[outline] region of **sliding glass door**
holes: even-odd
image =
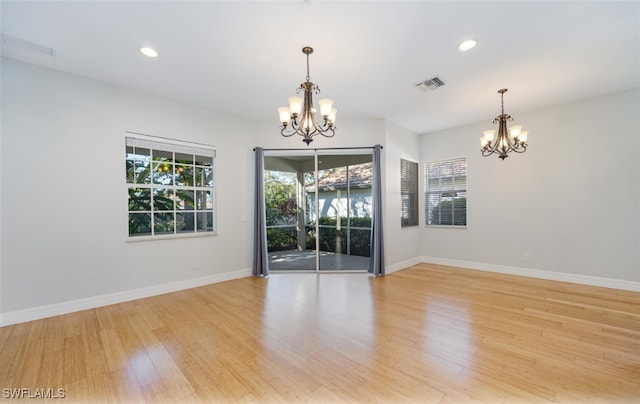
[[[371,235],[371,219],[373,210],[371,189],[372,183],[372,157],[370,149],[363,149],[362,155],[350,150],[348,154],[313,152],[293,154],[284,152],[265,152],[265,168],[264,175],[267,241],[270,271],[364,271],[368,270]]]

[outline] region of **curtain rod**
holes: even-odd
[[[374,150],[375,146],[365,146],[363,147],[343,147],[325,148],[321,148],[317,149],[317,148],[312,149],[308,148],[282,148],[270,149],[266,148],[262,150],[266,151],[300,151],[311,150],[315,151],[330,150],[344,150],[365,149],[369,148]],[[253,151],[257,150],[254,147]],[[381,145],[381,149],[383,149],[383,146]]]

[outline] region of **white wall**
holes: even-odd
[[[167,291],[163,284],[179,288],[247,275],[252,261],[253,147],[278,148],[308,148],[299,138],[283,138],[279,133],[274,112],[274,122],[248,123],[205,110],[59,72],[2,58],[0,224],[0,325],[67,311],[100,303],[99,296],[116,296],[103,304]],[[640,91],[635,90],[515,116],[530,132],[530,150],[502,161],[479,156],[478,137],[491,122],[420,136],[380,119],[338,120],[336,136],[330,140],[318,136],[309,148],[383,146],[386,267],[394,271],[425,257],[563,272],[573,274],[633,281],[640,281],[640,226],[638,110]],[[125,130],[217,145],[218,236],[213,237],[127,242],[127,199],[124,157]],[[423,161],[467,155],[469,166],[469,196],[468,229],[400,228],[399,158]],[[524,252],[531,254],[531,262],[522,262]]]
[[[252,257],[251,232],[252,188],[247,178],[253,178],[252,125],[205,110],[152,97],[76,76],[2,59],[2,150],[1,169],[2,221],[0,314],[54,304],[229,273],[248,274]],[[127,242],[127,196],[124,159],[125,131],[130,131],[216,145],[218,153],[216,167],[218,235],[213,237]]]
[[[468,229],[424,228],[421,253],[425,257],[471,263],[496,265],[636,282],[640,281],[640,135],[640,89],[629,91],[585,100],[528,113],[514,113],[514,124],[521,124],[530,131],[528,152],[510,156],[504,162],[494,156],[481,158],[479,140],[482,130],[492,128],[490,116],[486,123],[456,128],[423,136],[421,142],[422,162],[466,155],[468,163]],[[530,253],[531,261],[523,261],[523,253]]]
[[[223,116],[207,110],[166,100],[88,79],[3,58],[2,63],[1,181],[0,308],[0,325],[28,320],[242,276],[249,275],[253,253],[252,230],[254,145],[269,148],[308,148],[299,138],[283,138],[279,133],[277,122],[250,123]],[[127,193],[125,184],[124,143],[126,131],[217,145],[217,236],[194,238],[127,242]],[[339,120],[337,135],[331,139],[317,137],[310,148],[371,146],[385,141],[385,122],[378,119]],[[392,239],[388,248],[395,248]]]
[[[419,136],[391,122],[386,122],[386,132],[384,153],[386,160],[385,170],[387,179],[385,214],[385,240],[386,246],[385,250],[387,265],[389,272],[417,263],[420,249],[421,226],[401,227],[401,204],[400,159],[420,162]],[[422,210],[419,210],[421,224],[423,220]]]
[[[370,186],[366,188],[353,188],[349,190],[347,198],[347,188],[328,191],[318,191],[320,218],[324,216],[345,218],[349,215],[352,217],[367,217],[371,218],[373,216],[372,207],[372,190]],[[315,220],[315,212],[316,206],[315,193],[308,193],[309,203],[309,220]]]

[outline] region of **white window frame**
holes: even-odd
[[[468,223],[467,216],[467,208],[468,204],[467,193],[467,161],[466,157],[459,157],[449,159],[436,161],[426,162],[424,166],[425,200],[425,225],[429,227],[462,228],[466,228]],[[431,217],[433,209],[437,207],[444,201],[452,201],[454,204],[451,210],[451,214],[450,223],[443,224],[442,220],[436,223],[431,223]],[[455,199],[465,197],[464,208],[455,208]],[[460,221],[462,212],[464,215],[464,224],[454,224]],[[437,175],[436,172],[444,173],[450,175]]]
[[[130,132],[126,132],[125,141],[125,179],[127,194],[128,241],[154,240],[172,238],[211,236],[217,235],[216,227],[217,221],[216,186],[216,146]],[[132,218],[135,216],[141,219],[143,227],[140,233],[132,233]],[[142,203],[133,206],[131,197],[143,195]],[[160,177],[156,172],[162,167],[168,173]],[[148,175],[141,177],[137,175],[148,169]],[[143,151],[136,154],[136,149]],[[132,165],[138,167],[131,170]],[[184,175],[185,170],[190,176]]]

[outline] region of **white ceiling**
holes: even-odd
[[[311,80],[322,88],[321,97],[333,98],[338,109],[337,128],[341,119],[368,117],[386,118],[419,134],[485,120],[489,126],[499,111],[498,89],[506,87],[505,110],[517,118],[517,113],[640,86],[640,1],[524,1],[312,1],[181,1],[39,2],[2,0],[1,10],[4,56],[150,93],[253,121],[273,121],[274,127],[279,126],[276,110],[306,77],[306,61],[300,49],[307,44],[316,49],[310,60]],[[435,91],[423,93],[414,85],[437,74],[447,85]],[[467,37],[478,40],[477,47],[463,54],[456,46]],[[155,47],[161,55],[156,59],[145,58],[137,50],[143,45]],[[33,49],[34,44],[55,49],[55,58]]]

